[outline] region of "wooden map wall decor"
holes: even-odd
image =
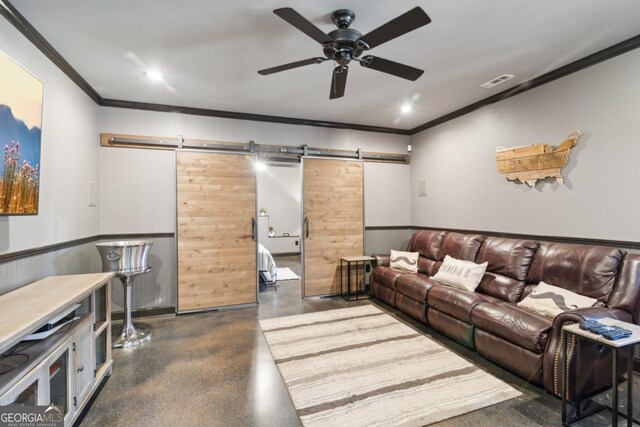
[[[534,144],[529,146],[513,147],[505,148],[500,146],[496,150],[496,164],[498,172],[505,176],[507,180],[512,181],[518,180],[525,183],[533,188],[539,179],[554,178],[562,185],[563,179],[560,173],[561,169],[567,164],[569,156],[570,149],[576,145],[578,139],[582,134],[579,130],[575,130],[572,134],[567,137],[561,144],[554,148],[548,144]]]

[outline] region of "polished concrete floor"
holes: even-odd
[[[114,366],[113,373],[93,402],[80,424],[85,426],[300,426],[300,421],[259,327],[258,319],[373,303],[377,301],[346,302],[340,298],[301,301],[299,280],[280,282],[277,290],[269,288],[260,292],[260,306],[242,309],[145,319],[154,329],[153,340],[138,348],[129,350],[113,350]],[[536,387],[530,385],[426,327],[410,320],[405,316],[385,305],[378,305],[385,310],[517,388],[523,393],[521,397],[441,422],[437,426],[560,426],[560,401]],[[610,426],[610,412],[606,411],[575,424],[579,426]],[[299,274],[299,261],[294,258],[277,258],[278,266],[288,266]],[[636,390],[635,408],[640,404],[640,390]],[[608,402],[609,395],[605,394],[599,398]],[[627,391],[623,384],[621,393]]]

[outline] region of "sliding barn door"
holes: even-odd
[[[303,284],[304,296],[314,296],[340,293],[340,257],[363,255],[364,245],[363,184],[363,161],[308,158],[302,158],[303,176]]]
[[[176,155],[177,169],[177,246],[178,268],[178,312],[184,312],[257,302],[257,245],[255,235],[256,193],[256,179],[252,156],[210,152],[178,151]]]

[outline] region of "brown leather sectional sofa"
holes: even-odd
[[[630,322],[637,322],[640,297],[640,257],[615,248],[500,238],[442,231],[422,230],[413,235],[406,250],[420,253],[416,275],[389,268],[389,255],[377,255],[377,265],[372,272],[371,289],[374,296],[467,347],[506,369],[558,396],[561,392],[562,382],[560,371],[563,362],[561,328],[565,324],[606,317],[611,317]],[[516,303],[528,295],[542,281],[599,300],[594,307],[566,312],[552,319],[518,307]],[[584,340],[581,349],[581,390],[584,395],[599,391],[611,383],[611,351]],[[430,279],[437,271],[446,255],[459,259],[479,263],[488,262],[486,273],[475,292],[445,286]],[[576,387],[574,342],[570,342],[569,397],[573,398]],[[621,353],[619,366],[622,372],[627,355]]]

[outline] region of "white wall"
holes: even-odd
[[[100,234],[175,232],[175,214],[176,210],[175,199],[175,151],[139,149],[122,149],[100,148]]]
[[[301,227],[301,194],[302,188],[300,164],[287,164],[283,165],[269,164],[266,170],[257,173],[257,202],[258,208],[266,208],[270,226],[276,230],[276,234],[288,233],[292,236],[299,236]]]
[[[383,163],[366,162],[364,170],[365,210],[365,226],[406,226],[411,225],[410,194],[410,165]]]
[[[26,68],[44,83],[44,97],[42,129],[40,208],[37,216],[13,217],[0,217],[0,253],[12,252],[94,235],[99,231],[99,208],[88,208],[88,181],[98,182],[98,156],[97,105],[5,19],[0,18],[0,49]]]
[[[408,136],[294,125],[289,125],[195,116],[173,113],[168,113],[101,107],[99,111],[99,132],[137,135],[173,137],[181,134],[184,138],[239,142],[254,140],[257,144],[285,145],[308,145],[315,148],[358,149],[375,152],[404,153],[410,140]],[[101,200],[101,229],[103,233],[138,232],[175,232],[175,171],[173,153],[169,151],[106,148],[100,148],[100,167],[102,171],[100,184]],[[405,189],[409,184],[408,166],[399,166],[406,169],[389,168],[390,180],[397,185],[403,181]],[[387,198],[378,188],[370,187],[376,191],[368,192],[365,187],[365,197],[371,205],[388,203]],[[396,221],[396,214],[374,214],[375,225],[384,225],[384,219]],[[401,204],[408,212],[409,196],[399,196],[394,193],[393,198],[405,197]],[[124,196],[128,204],[121,203],[123,188],[132,193]],[[378,169],[389,166],[380,164]],[[400,172],[398,178],[393,174]],[[387,213],[393,212],[385,207]],[[138,211],[139,215],[129,213]]]
[[[640,48],[613,59],[412,136],[411,197],[413,225],[546,235],[640,241],[640,221],[636,219],[640,206],[640,71]],[[564,184],[544,182],[533,188],[507,181],[495,170],[495,146],[515,146],[544,142],[557,145],[576,128],[585,132],[577,147],[571,151],[569,163],[563,170]],[[428,196],[417,197],[417,181],[423,178],[428,180]]]

